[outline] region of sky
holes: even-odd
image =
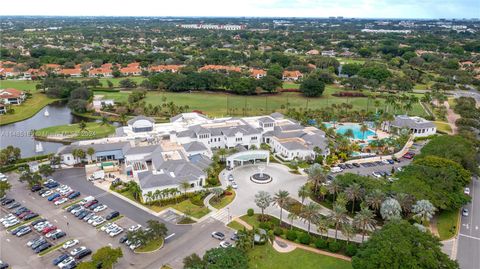
[[[337,16],[361,18],[480,18],[480,0],[233,0],[137,0],[133,1],[111,0],[83,0],[79,1],[65,0],[22,0],[20,1],[1,1],[0,15],[90,16],[188,16],[231,17],[245,16],[250,17],[324,17]]]

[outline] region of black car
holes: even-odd
[[[6,205],[11,203],[15,201],[16,200],[11,198],[8,198],[4,199],[1,203],[1,205]]]
[[[122,244],[126,242],[128,238],[127,235],[122,236],[119,240],[119,244],[120,243]]]
[[[106,220],[110,220],[119,216],[121,214],[117,211],[114,211],[112,212],[106,216]]]
[[[92,210],[101,205],[100,203],[96,203],[88,207],[91,211]]]
[[[82,211],[78,216],[77,215],[78,219],[83,219],[86,215],[90,213],[90,211],[86,210]]]
[[[78,260],[83,258],[91,254],[92,252],[91,250],[87,248],[88,249],[83,250],[75,255],[74,257]]]
[[[32,185],[31,191],[34,192],[41,190],[43,188],[39,185],[34,185],[33,187]]]
[[[17,216],[18,216],[27,211],[29,211],[29,209],[25,207],[22,207],[18,209],[13,213]]]
[[[38,216],[40,216],[36,213],[29,213],[31,214],[26,214],[28,215],[24,216],[22,220],[26,221],[34,218]]]
[[[51,235],[51,239],[55,240],[58,239],[62,238],[62,237],[66,236],[66,233],[62,231],[63,232],[59,232],[57,233],[52,236]]]
[[[2,261],[0,261],[0,269],[5,269],[9,268],[9,264]]]
[[[345,164],[345,165],[348,169],[352,169],[354,166],[350,164]]]
[[[21,225],[23,226],[20,226],[16,228],[11,231],[11,235],[15,235],[21,230],[27,227],[28,226]]]
[[[47,243],[46,239],[42,237],[42,238],[37,241],[31,245],[32,250],[34,250],[45,243]]]
[[[342,169],[346,169],[346,166],[343,164],[338,164],[337,166],[341,168]]]
[[[49,189],[48,189],[45,188],[40,190],[36,193],[40,196],[43,195],[43,194],[49,190]]]
[[[56,266],[57,265],[70,256],[66,254],[63,254],[59,256],[52,261],[52,264]]]
[[[47,242],[39,246],[34,250],[37,254],[51,247],[52,245],[49,243]]]
[[[360,164],[356,163],[352,163],[352,165],[358,168],[360,167]]]
[[[42,218],[39,219],[32,222],[31,223],[30,225],[33,226],[37,225],[38,223],[46,221],[46,219]]]
[[[71,206],[66,209],[69,213],[70,212],[74,209],[80,207],[80,205],[79,204],[75,204]]]
[[[81,214],[85,212],[87,210],[84,209],[82,210],[81,210],[75,213],[74,216],[77,217]]]

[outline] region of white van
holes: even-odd
[[[0,181],[7,181],[8,180],[7,176],[2,173],[0,173]]]
[[[343,171],[343,169],[337,166],[335,166],[331,168],[331,172],[334,173],[338,173]]]
[[[93,196],[89,196],[84,198],[78,203],[81,205],[83,205],[89,202],[94,200],[95,198]]]

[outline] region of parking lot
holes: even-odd
[[[90,195],[95,197],[99,202],[108,206],[106,210],[100,211],[100,215],[104,216],[114,210],[118,210],[124,217],[114,222],[125,229],[125,231],[114,237],[110,236],[61,208],[70,205],[70,201],[60,205],[56,205],[46,197],[42,197],[36,192],[31,192],[24,183],[20,183],[16,174],[10,175],[9,182],[13,185],[7,196],[14,199],[38,214],[59,229],[65,232],[66,236],[58,240],[54,245],[73,239],[77,239],[81,242],[74,247],[84,246],[94,251],[102,246],[122,247],[124,256],[116,268],[158,268],[165,264],[169,264],[176,268],[181,268],[183,257],[195,252],[201,255],[207,250],[213,247],[218,247],[219,241],[211,237],[212,231],[220,231],[230,238],[232,232],[222,223],[211,218],[200,224],[194,225],[173,225],[171,221],[179,215],[164,214],[159,218],[132,205],[119,198],[97,188],[84,179],[81,169],[60,170],[52,177],[61,184],[66,184],[76,191],[80,191],[81,195],[74,200],[80,200]],[[56,268],[51,262],[66,251],[58,250],[53,251],[41,257],[34,253],[31,248],[27,246],[27,242],[39,236],[35,231],[21,237],[9,234],[2,226],[1,232],[0,253],[0,259],[8,263],[14,268]],[[136,254],[125,245],[119,243],[119,239],[126,233],[126,229],[135,224],[140,224],[144,226],[148,219],[157,219],[164,222],[168,228],[170,237],[162,250],[151,254]],[[6,215],[5,209],[1,215]],[[89,260],[89,256],[82,259]]]

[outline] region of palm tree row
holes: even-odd
[[[148,205],[149,204],[155,201],[159,201],[161,205],[162,200],[170,198],[176,198],[180,192],[177,188],[169,188],[167,189],[153,191],[155,192],[150,191],[145,194],[145,201]]]

